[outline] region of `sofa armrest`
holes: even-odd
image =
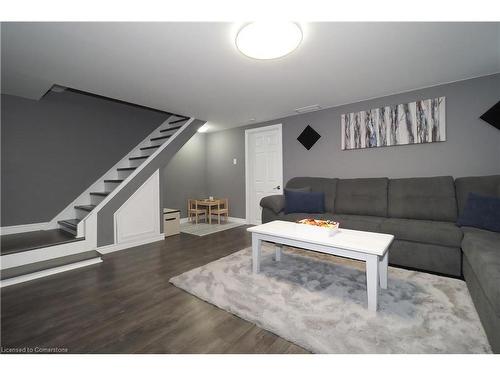
[[[267,196],[261,199],[260,204],[260,206],[264,208],[268,208],[274,212],[276,214],[278,214],[285,209],[285,200],[284,195],[270,195],[272,196]]]

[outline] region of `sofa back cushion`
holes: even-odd
[[[337,192],[335,202],[335,213],[342,214],[367,215],[385,217],[387,216],[387,194],[388,178],[361,178],[359,179],[339,179],[337,186]]]
[[[310,191],[315,192],[324,192],[324,205],[325,211],[330,212],[334,212],[334,205],[336,192],[337,180],[339,179],[333,178],[311,177],[294,177],[287,182],[286,187],[288,189],[294,189],[306,187],[310,187]]]
[[[388,213],[390,217],[397,218],[417,219],[455,222],[457,219],[457,206],[454,182],[452,176],[444,176],[440,177],[418,178],[391,179],[389,182],[389,198]]]
[[[463,212],[469,195],[469,193],[473,193],[489,196],[496,196],[500,197],[500,175],[490,175],[492,176],[474,177],[468,177],[458,178],[455,180],[456,194],[458,202],[458,209],[460,216]]]

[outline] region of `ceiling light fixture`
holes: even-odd
[[[236,37],[236,46],[240,52],[249,57],[257,59],[275,59],[287,55],[296,49],[302,41],[303,36],[302,31],[296,23],[290,22],[254,22],[246,25],[239,31]]]

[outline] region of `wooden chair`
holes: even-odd
[[[226,198],[222,199],[218,199],[218,205],[214,208],[212,208],[211,213],[213,215],[217,215],[218,217],[218,224],[222,223],[221,222],[221,214],[222,216],[226,216],[225,220],[227,224],[228,220],[228,216],[229,210],[228,200],[229,199]]]
[[[188,221],[192,221],[194,215],[195,219],[195,223],[198,224],[198,217],[199,215],[203,215],[205,223],[206,221],[207,223],[207,210],[203,208],[198,208],[198,201],[194,199],[189,199],[188,202],[187,213],[188,211]]]

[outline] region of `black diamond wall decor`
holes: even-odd
[[[313,146],[321,137],[321,135],[316,132],[309,124],[302,132],[298,137],[297,140],[308,150],[310,150]]]
[[[500,101],[497,103],[486,112],[482,115],[479,117],[483,120],[496,128],[500,130]]]

